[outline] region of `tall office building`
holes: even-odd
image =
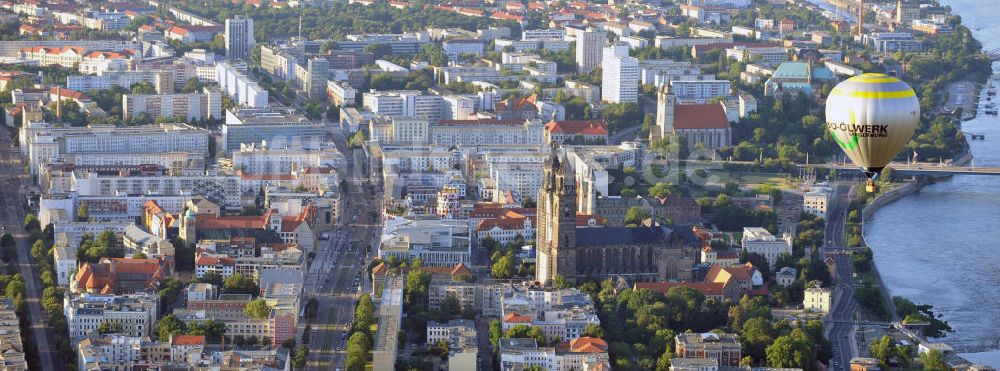
[[[638,60],[629,56],[629,48],[627,44],[618,43],[604,48],[602,62],[602,100],[613,103],[637,102],[638,98],[639,70]]]
[[[225,24],[225,35],[226,57],[229,59],[249,59],[253,47],[255,43],[253,32],[253,20],[239,16],[234,17],[236,18],[226,19]]]
[[[307,75],[308,79],[304,82],[303,87],[310,99],[320,100],[326,97],[326,86],[329,67],[329,63],[327,59],[318,57],[307,60]]]
[[[596,68],[601,66],[601,51],[607,42],[607,35],[604,31],[594,30],[587,30],[589,31],[577,32],[576,41],[576,60],[578,68],[578,72],[583,73],[587,73]]]

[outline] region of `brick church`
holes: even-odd
[[[561,149],[555,146],[543,169],[543,182],[537,198],[537,220],[536,245],[537,249],[536,278],[542,285],[559,275],[571,281],[586,278],[623,277],[631,281],[691,280],[691,268],[696,261],[698,243],[692,240],[691,232],[685,228],[673,228],[659,226],[630,228],[626,227],[576,228],[576,186],[574,172]]]

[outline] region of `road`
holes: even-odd
[[[41,306],[42,287],[39,278],[37,268],[33,263],[27,234],[23,232],[22,225],[25,215],[23,204],[26,199],[24,191],[32,180],[24,172],[24,163],[18,150],[12,142],[7,128],[3,127],[0,131],[0,186],[3,190],[0,194],[0,221],[7,232],[13,233],[17,243],[17,267],[24,280],[26,291],[25,301],[29,312],[32,334],[35,341],[34,347],[38,350],[40,364],[44,370],[64,370],[64,365],[57,361],[62,358],[55,348],[54,336],[49,328]],[[23,344],[28,348],[32,344]]]
[[[854,287],[852,275],[851,256],[841,253],[830,254],[836,262],[835,287],[835,303],[828,318],[835,320],[853,320],[858,305],[853,296]],[[846,246],[844,239],[844,231],[849,203],[855,192],[853,186],[843,185],[836,185],[836,191],[832,208],[828,215],[825,233],[825,248],[828,253],[840,247]],[[832,369],[839,370],[847,369],[850,361],[857,353],[854,336],[856,329],[854,323],[832,322],[827,322],[827,336],[833,345]]]
[[[319,301],[318,316],[307,322],[313,329],[309,346],[310,350],[309,368],[319,370],[345,369],[346,355],[346,333],[350,330],[355,303],[360,292],[370,292],[371,283],[365,272],[371,253],[365,250],[368,245],[376,246],[375,241],[381,233],[381,224],[378,218],[372,219],[372,212],[378,209],[381,202],[381,192],[366,183],[363,174],[363,153],[346,148],[346,139],[338,129],[333,129],[333,139],[347,156],[345,165],[346,171],[340,174],[348,181],[348,192],[342,199],[341,221],[337,230],[330,233],[330,239],[321,241],[307,275],[304,290],[306,299],[313,297]],[[304,322],[299,330],[304,330]]]

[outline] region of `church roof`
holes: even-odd
[[[576,230],[576,238],[577,246],[625,245],[630,245],[651,244],[665,241],[665,233],[663,228],[659,227],[606,227],[604,228],[581,228]]]
[[[674,128],[678,130],[685,129],[726,129],[730,127],[728,120],[721,104],[710,104],[677,104],[674,109],[675,113]]]

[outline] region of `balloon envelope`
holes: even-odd
[[[867,172],[880,172],[911,139],[919,122],[920,112],[919,102],[912,88],[907,84],[892,76],[871,73],[853,77],[840,83],[832,89],[826,103],[826,118],[827,126],[832,136],[852,162]]]

